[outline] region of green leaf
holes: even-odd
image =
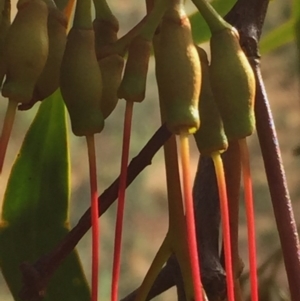
[[[260,52],[261,54],[265,54],[270,52],[288,43],[293,41],[295,37],[294,32],[294,21],[295,20],[291,19],[285,23],[281,25],[263,37],[260,43]]]
[[[300,18],[300,1],[298,0],[293,0],[292,7],[291,12],[292,10],[292,15],[294,18],[299,20]]]
[[[295,20],[294,29],[296,44],[297,45],[298,57],[299,59],[300,55],[300,1],[298,0],[293,0],[292,11],[293,16]],[[299,60],[298,58],[298,60],[298,66],[300,62]]]
[[[18,295],[22,284],[19,266],[23,261],[33,262],[50,250],[64,237],[69,230],[68,221],[69,177],[69,158],[64,104],[58,91],[53,96],[43,101],[35,118],[25,138],[21,149],[12,169],[5,195],[2,211],[0,230],[0,264],[3,274],[15,300],[19,300]],[[77,301],[90,300],[90,293],[80,263],[77,253],[74,251],[63,263],[50,281],[44,301],[64,301],[68,300]]]
[[[192,31],[194,42],[197,44],[203,43],[209,39],[211,35],[210,31],[206,23],[201,15],[199,11],[198,11],[189,16],[189,17],[192,27]],[[223,16],[227,14],[232,7],[236,2],[236,0],[215,0],[211,2],[210,3],[221,16]]]

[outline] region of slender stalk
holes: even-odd
[[[141,30],[148,18],[148,15],[147,15],[138,23],[128,32],[114,43],[103,47],[103,48],[98,50],[96,54],[97,55],[97,59],[99,60],[112,54],[119,54],[120,56],[124,56],[129,45],[134,38],[139,34]]]
[[[253,206],[252,183],[250,169],[249,157],[249,153],[246,141],[246,138],[239,140],[242,168],[244,184],[246,210],[247,222],[248,240],[249,252],[250,279],[251,289],[251,301],[258,301],[258,293],[257,272],[256,274],[257,267],[256,248],[255,227],[254,210]]]
[[[184,284],[185,295],[188,300],[194,298],[194,292],[193,288],[191,268],[189,260],[189,253],[187,245],[187,238],[186,225],[183,204],[182,194],[180,184],[180,178],[178,162],[178,155],[175,135],[172,136],[164,145],[164,155],[166,175],[168,204],[169,224],[168,235],[170,239],[171,247],[172,251],[177,259]],[[163,116],[163,112],[161,109],[161,113]]]
[[[224,247],[225,259],[226,275],[227,289],[228,301],[235,301],[234,288],[234,281],[232,265],[231,239],[230,230],[229,212],[228,207],[227,192],[224,171],[223,163],[219,152],[214,152],[211,156],[214,162],[215,169],[218,186],[220,203],[222,226],[223,231]]]
[[[89,165],[90,179],[91,201],[91,212],[92,234],[92,301],[98,301],[98,281],[99,259],[99,227],[98,218],[99,214],[98,207],[97,182],[96,157],[95,150],[95,146],[94,135],[86,136],[88,152]]]
[[[195,226],[194,207],[193,202],[191,180],[189,147],[188,134],[182,133],[180,135],[181,165],[182,163],[182,179],[183,185],[184,199],[186,214],[187,234],[191,268],[192,272],[195,297],[195,301],[203,301],[202,288],[200,273],[200,268],[197,247],[196,233]]]
[[[239,252],[239,214],[240,192],[241,170],[241,166],[240,151],[238,141],[233,140],[229,142],[229,146],[227,150],[222,156],[225,173],[227,191],[228,205],[230,224],[231,251],[232,257],[232,263],[235,282],[234,284],[235,294],[235,301],[241,301],[245,299],[242,296],[240,281],[240,276],[243,269],[243,263],[240,257]],[[224,249],[221,255],[224,259]]]
[[[118,196],[118,200],[117,215],[115,233],[114,251],[113,270],[111,292],[111,301],[118,301],[118,292],[120,269],[121,247],[123,226],[123,222],[125,199],[125,194],[127,178],[127,169],[129,154],[130,139],[131,133],[131,129],[133,106],[134,103],[130,101],[126,101],[125,117],[124,122],[123,143],[121,165],[120,180],[119,185]]]
[[[17,107],[18,103],[12,100],[9,100],[6,113],[5,116],[1,135],[0,140],[0,175],[2,172],[3,166],[6,152],[13,125],[15,117]]]
[[[48,282],[54,273],[65,259],[75,247],[82,237],[84,236],[91,226],[91,209],[89,208],[80,219],[75,227],[50,251],[39,258],[31,265],[21,266],[20,268],[24,279],[31,279],[30,283],[25,281],[20,291],[21,298],[26,299],[32,299],[39,298],[40,292],[46,289]],[[126,186],[128,187],[139,174],[149,165],[150,165],[154,156],[157,152],[172,135],[165,125],[162,125],[155,133],[142,149],[136,157],[132,159],[128,167],[127,176],[127,181]],[[119,178],[117,178],[101,195],[98,199],[98,206],[100,206],[100,199],[101,201],[101,205],[99,215],[103,215],[118,196]]]
[[[138,289],[136,294],[135,301],[145,301],[147,298],[149,292],[157,276],[161,270],[162,267],[169,257],[171,255],[170,242],[167,236],[156,254],[154,259],[141,285]]]
[[[212,32],[216,32],[222,30],[226,28],[231,28],[231,25],[226,22],[215,10],[210,4],[207,0],[192,0],[194,4],[198,9],[201,14],[207,23],[211,31]]]

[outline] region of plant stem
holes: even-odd
[[[99,60],[108,56],[112,54],[118,54],[123,57],[124,56],[129,45],[134,38],[139,34],[141,30],[148,18],[148,15],[147,15],[137,24],[128,32],[114,43],[103,47],[102,48],[97,50],[96,55],[98,60]]]
[[[235,301],[234,290],[234,281],[232,265],[231,239],[230,234],[230,227],[228,206],[227,193],[225,178],[223,164],[221,157],[219,152],[214,152],[211,156],[214,162],[215,169],[218,186],[220,203],[221,215],[222,224],[224,245],[225,257],[226,275],[227,289],[228,301]]]
[[[1,135],[0,140],[0,175],[1,175],[3,167],[5,157],[7,149],[8,143],[11,133],[15,117],[17,107],[18,103],[12,100],[9,100],[6,113],[5,116]]]
[[[234,286],[235,292],[235,300],[238,301],[244,300],[242,296],[240,281],[240,276],[242,272],[244,266],[242,261],[239,255],[239,215],[240,193],[241,171],[241,162],[239,145],[238,141],[232,140],[229,144],[227,151],[222,154],[222,156],[225,173],[227,192],[228,204],[230,223],[231,253],[232,251],[232,263],[234,275],[235,282]],[[224,249],[222,251],[221,257],[224,258]]]
[[[251,288],[251,301],[258,301],[258,291],[257,274],[256,272],[257,268],[256,249],[255,226],[254,210],[253,206],[252,183],[250,169],[249,157],[249,153],[247,145],[246,138],[239,140],[242,167],[244,184],[247,223],[248,238],[249,254],[250,280]]]
[[[187,243],[187,237],[186,226],[180,182],[180,176],[178,162],[178,155],[175,135],[172,136],[164,145],[164,154],[166,177],[169,220],[169,224],[168,235],[170,239],[171,247],[180,267],[180,272],[184,280],[184,289],[187,300],[194,298],[194,291],[192,283],[192,278],[191,267],[189,261],[189,253]],[[164,118],[162,109],[161,108],[162,121]]]
[[[193,202],[191,181],[190,162],[189,147],[188,134],[182,133],[180,135],[181,163],[182,165],[182,179],[183,185],[184,199],[186,214],[187,234],[191,268],[192,272],[194,289],[194,294],[195,301],[203,301],[202,289],[202,285],[200,275],[200,267],[197,248],[196,232],[195,227],[194,207]]]
[[[32,299],[39,298],[41,292],[46,289],[46,287],[53,274],[64,260],[76,246],[77,244],[86,233],[91,226],[91,208],[89,208],[80,219],[75,227],[51,250],[46,254],[37,259],[36,262],[31,265],[21,266],[21,270],[24,281],[23,286],[20,291],[20,297],[24,299]],[[159,128],[146,144],[136,157],[132,159],[128,167],[126,187],[128,187],[144,168],[151,164],[153,157],[157,152],[171,136],[171,134],[165,124]],[[99,209],[99,216],[105,213],[106,211],[118,196],[119,182],[119,178],[117,178],[101,195],[98,199],[98,206],[100,206],[100,198],[101,200],[101,206]]]
[[[135,301],[145,301],[147,298],[149,292],[154,282],[162,267],[169,257],[171,253],[170,245],[170,241],[167,235],[166,237],[155,256],[155,257],[140,287],[138,288],[137,293],[135,297]]]
[[[198,9],[200,13],[203,17],[207,23],[212,33],[215,33],[219,31],[223,30],[227,28],[230,29],[231,25],[226,22],[215,10],[207,0],[192,0],[194,4]]]
[[[118,301],[118,292],[120,269],[121,247],[123,226],[123,222],[125,199],[125,194],[127,178],[127,169],[129,154],[130,139],[133,107],[134,103],[130,101],[126,101],[125,117],[124,121],[123,142],[122,154],[121,165],[120,178],[118,194],[118,200],[117,215],[115,233],[114,251],[113,270],[112,282],[111,293],[111,301]]]
[[[275,216],[283,254],[289,285],[290,292],[292,301],[299,301],[300,291],[300,250],[299,239],[291,202],[284,171],[276,132],[267,96],[261,75],[258,62],[252,61],[251,63],[255,73],[257,85],[255,108],[257,128],[258,136],[263,158]]]
[[[99,227],[98,218],[99,214],[98,209],[98,203],[97,182],[97,178],[95,146],[94,135],[90,135],[86,137],[88,152],[89,165],[90,179],[91,201],[91,213],[92,235],[92,301],[98,301],[98,281],[99,259]]]

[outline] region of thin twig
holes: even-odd
[[[256,110],[257,130],[263,158],[273,206],[274,213],[277,225],[277,229],[279,234],[289,286],[292,301],[299,300],[300,292],[300,250],[299,239],[291,202],[287,185],[277,138],[275,129],[267,97],[261,77],[259,65],[254,68],[258,83],[256,99]]]
[[[78,223],[52,251],[38,259],[33,265],[27,263],[21,264],[21,269],[23,276],[24,285],[20,293],[20,297],[25,300],[34,300],[39,299],[44,292],[46,288],[48,281],[64,259],[67,257],[91,226],[91,213],[89,208],[81,218]],[[127,186],[128,187],[144,168],[151,164],[153,158],[156,153],[171,136],[165,125],[162,125],[152,137],[145,146],[135,158],[133,158],[128,167]],[[119,177],[107,188],[99,198],[99,201],[101,198],[101,204],[99,203],[100,216],[105,212],[116,199],[118,195]]]
[[[255,111],[257,127],[257,131],[263,157],[273,208],[278,230],[290,289],[291,299],[293,301],[299,300],[300,292],[300,250],[298,234],[295,221],[291,202],[285,176],[277,137],[272,115],[260,70],[260,57],[258,51],[258,42],[261,35],[262,28],[269,0],[239,0],[235,6],[238,10],[230,12],[227,16],[227,20],[236,26],[240,33],[241,43],[255,74],[257,83],[255,105]]]

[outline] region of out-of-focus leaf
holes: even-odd
[[[300,71],[300,1],[298,0],[293,0],[292,11],[293,16],[295,20],[294,29],[296,43],[297,47],[298,55],[298,67]]]
[[[53,96],[43,101],[35,118],[26,136],[19,154],[12,169],[5,195],[2,211],[0,230],[0,264],[4,276],[15,300],[21,300],[17,297],[21,287],[21,275],[18,266],[24,261],[33,262],[48,251],[65,236],[68,231],[69,165],[69,159],[64,105],[58,91]],[[90,300],[90,293],[80,263],[77,253],[74,251],[61,266],[50,281],[44,301],[64,301],[68,300],[77,301]]]
[[[283,24],[278,27],[263,37],[260,43],[260,52],[261,54],[265,54],[274,50],[288,43],[293,41],[295,39],[294,30],[294,21],[295,20],[291,19],[290,20]]]
[[[292,15],[294,19],[300,19],[300,1],[298,0],[293,0],[292,9]]]
[[[209,29],[206,23],[200,13],[198,11],[189,16],[189,17],[192,27],[192,32],[194,41],[198,44],[202,43],[206,41],[210,38],[211,34]],[[210,3],[220,15],[223,16],[227,14],[232,7],[236,2],[236,0],[214,0]]]

